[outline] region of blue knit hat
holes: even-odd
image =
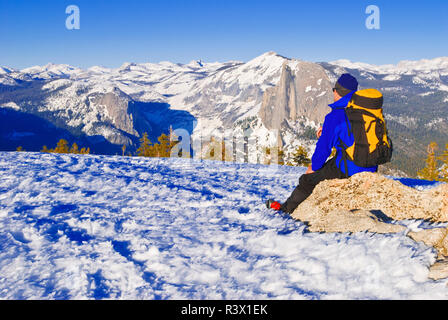
[[[347,73],[341,75],[337,82],[336,87],[338,87],[337,84],[338,84],[344,89],[351,91],[357,91],[358,89],[358,82],[356,78],[351,75]]]

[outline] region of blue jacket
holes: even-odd
[[[337,149],[336,156],[336,163],[339,169],[346,175],[345,162],[342,158],[342,150],[339,139],[340,139],[348,146],[353,145],[354,141],[353,135],[349,134],[348,121],[345,110],[355,90],[334,103],[329,105],[333,109],[325,118],[323,126],[322,134],[317,143],[315,152],[312,157],[312,170],[316,171],[322,168],[331,154],[333,146]],[[378,166],[366,168],[357,166],[352,161],[347,160],[348,177],[357,173],[366,171],[371,172],[375,172],[378,170]]]

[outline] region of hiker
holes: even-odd
[[[354,136],[351,131],[353,129],[349,121],[346,111],[346,107],[352,100],[358,88],[358,82],[355,77],[349,74],[343,74],[338,80],[333,88],[334,98],[334,103],[329,105],[332,110],[325,118],[324,124],[317,132],[318,140],[315,151],[312,157],[312,163],[308,168],[305,174],[300,177],[299,184],[284,204],[269,199],[266,203],[267,207],[279,211],[292,214],[299,205],[311,195],[316,185],[323,180],[334,179],[342,179],[347,178],[357,173],[365,171],[372,172],[377,172],[379,165],[366,166],[364,160],[362,168],[346,156],[347,146],[352,146],[353,150],[355,143]],[[381,93],[373,89],[367,89],[369,96],[367,99],[360,95],[359,100],[373,102],[375,108],[379,110],[382,106],[383,100]],[[336,148],[336,155],[327,161],[332,152],[332,147]],[[367,143],[367,155],[360,156],[363,158],[369,157],[369,146]],[[381,127],[385,127],[383,118],[383,124],[380,126],[375,125],[374,129]],[[363,146],[357,147],[356,154],[364,150],[358,151]],[[372,95],[376,95],[371,101],[369,100]],[[361,118],[362,127],[364,131],[364,124]],[[384,140],[381,138],[377,145]],[[391,147],[391,143],[385,147]],[[385,130],[381,136],[386,134]],[[354,153],[350,152],[353,158]]]

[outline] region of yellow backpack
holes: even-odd
[[[355,92],[346,109],[347,119],[348,117],[350,132],[354,138],[354,143],[350,146],[343,146],[346,159],[353,161],[357,166],[364,167],[372,167],[378,165],[384,164],[391,161],[393,149],[392,142],[388,134],[383,113],[383,96],[381,92],[375,89],[366,89]]]

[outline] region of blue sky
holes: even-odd
[[[49,63],[64,63],[84,68],[96,65],[116,68],[125,62],[153,62],[168,61],[186,63],[194,59],[201,59],[208,62],[236,60],[247,61],[267,51],[274,51],[284,56],[311,61],[330,61],[338,59],[346,59],[376,64],[396,63],[401,60],[411,60],[448,56],[448,0],[407,1],[349,0],[334,1],[262,0],[125,0],[0,0],[0,65],[21,68]],[[380,8],[381,30],[369,30],[365,27],[366,7],[373,4]],[[79,6],[81,26],[79,30],[68,30],[64,24],[68,16],[65,12],[67,5]]]

